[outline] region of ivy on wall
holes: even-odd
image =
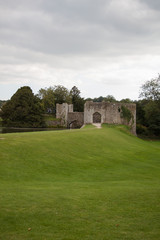
[[[134,121],[133,115],[129,109],[123,105],[121,107],[121,116],[120,114],[121,118],[125,118],[123,119],[127,120],[128,124],[132,118],[132,123],[133,125]]]

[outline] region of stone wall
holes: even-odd
[[[80,128],[84,123],[84,112],[69,112],[68,115],[68,127],[71,128]]]
[[[56,118],[62,119],[61,120],[61,124],[64,126],[73,128],[80,127],[84,124],[100,123],[117,124],[124,124],[130,126],[131,130],[133,134],[136,134],[136,104],[119,103],[99,102],[87,101],[84,106],[84,113],[80,112],[73,112],[73,104],[69,105],[67,103],[59,104],[56,105]],[[123,117],[123,110],[124,108],[129,110],[129,114],[130,112],[132,117],[128,120],[127,118]]]
[[[85,103],[84,110],[84,124],[87,124],[92,123],[97,121],[102,123],[117,124],[124,124],[130,126],[133,133],[135,134],[136,132],[136,104],[115,103],[103,102],[98,102],[88,101]],[[128,122],[125,118],[122,118],[122,106],[127,107],[125,108],[129,109],[132,114],[133,118]]]

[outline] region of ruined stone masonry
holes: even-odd
[[[68,113],[73,112],[73,104],[70,104],[64,103],[62,104],[56,104],[56,118],[61,119],[61,124],[67,127],[68,121]]]
[[[73,104],[68,105],[67,103],[59,104],[56,105],[56,116],[57,118],[61,118],[62,122],[62,125],[66,126],[71,128],[80,127],[84,124],[100,123],[117,124],[122,124],[130,126],[132,134],[136,134],[136,104],[122,103],[99,102],[87,101],[84,106],[84,112],[73,112]],[[129,117],[124,114],[129,113]]]

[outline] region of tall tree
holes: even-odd
[[[116,102],[116,100],[113,95],[108,95],[105,97],[101,96],[97,98],[95,98],[94,97],[93,102],[104,102],[102,101],[107,102]]]
[[[97,98],[95,98],[94,97],[93,102],[101,102],[105,99],[103,98],[105,97],[101,96]]]
[[[160,98],[160,74],[158,77],[145,82],[141,87],[141,92],[139,97],[142,98],[149,100],[159,100]]]
[[[149,130],[149,134],[151,135],[155,135],[160,136],[160,76],[159,74],[158,78],[152,79],[144,84],[142,85],[141,89],[140,98],[144,98],[142,99],[144,100],[138,101],[137,107],[138,105],[137,111],[138,121],[141,125],[145,126]]]
[[[43,109],[38,98],[33,93],[30,87],[26,86],[17,90],[17,91],[5,105],[3,105],[2,110],[2,117],[4,124],[8,126],[21,127],[37,127],[44,126],[43,118],[42,113],[43,113]]]
[[[145,114],[146,124],[150,132],[150,133],[155,135],[160,136],[160,100],[158,101],[149,101],[146,105],[144,109],[145,110]]]
[[[120,102],[123,103],[132,103],[133,101],[131,99],[127,98],[123,99],[121,99]]]
[[[0,100],[0,108],[7,102],[4,100]]]
[[[55,85],[53,89],[54,90],[55,104],[57,103],[61,104],[66,102],[67,103],[71,103],[72,101],[69,90],[63,86],[61,85]]]
[[[147,100],[143,99],[144,100],[134,101],[134,102],[136,105],[136,123],[139,124],[146,126],[145,111],[145,109],[144,109],[146,105],[148,102]]]
[[[44,88],[46,89],[41,88],[38,93],[38,96],[41,100],[43,106],[46,113],[53,113],[55,108],[55,100],[54,91],[53,87],[48,87],[50,88]]]
[[[80,94],[80,90],[75,86],[71,88],[70,94],[72,99],[72,103],[74,108],[74,111],[81,112],[85,111],[84,110],[84,100],[85,99],[81,98]]]
[[[105,102],[116,102],[116,100],[114,96],[112,95],[107,95],[104,99]]]

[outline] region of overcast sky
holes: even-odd
[[[95,97],[113,95],[116,99],[129,98],[133,100],[138,99],[140,86],[146,81],[158,76],[160,61],[160,0],[33,0],[0,0],[0,100],[9,99],[16,91],[20,86],[30,86],[35,94],[41,88],[57,85],[62,85],[70,89],[75,85],[79,88],[82,97]]]

